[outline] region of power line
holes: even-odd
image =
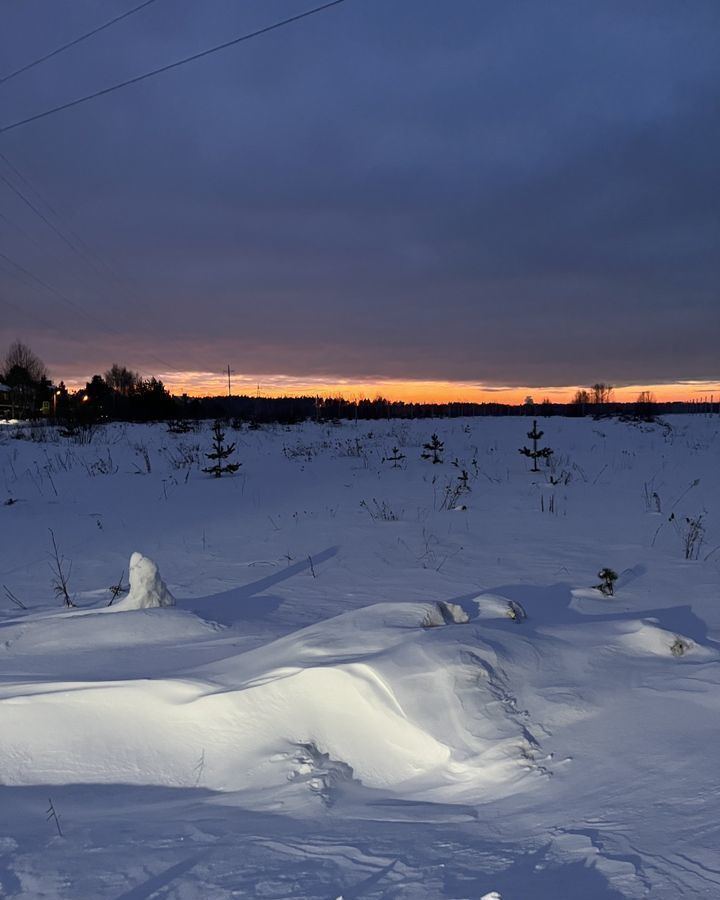
[[[7,296],[3,296],[1,301],[3,305],[10,306],[25,316],[29,315],[42,325],[46,327],[53,333],[57,331],[57,323],[51,323],[31,310],[30,311],[20,306],[11,300]]]
[[[12,171],[37,197],[63,225],[65,231],[69,232],[77,243],[86,252],[83,253],[50,221],[42,213],[31,201],[0,172],[0,180],[6,183],[44,223],[51,227],[78,256],[81,262],[85,263],[94,259],[109,272],[125,294],[123,300],[127,309],[130,302],[127,286],[123,285],[120,278],[114,270],[86,244],[42,195],[39,191],[12,163],[1,151],[0,159],[4,161]],[[112,328],[102,321],[98,315],[83,308],[52,285],[39,278],[32,272],[24,268],[4,254],[0,256],[44,288],[60,297],[64,302],[73,304],[87,316],[94,317],[107,333],[117,334]],[[37,246],[40,247],[39,243],[0,211],[0,218],[22,233]],[[152,353],[149,355],[166,369],[181,373],[183,370]],[[93,257],[89,261],[86,256]],[[96,270],[93,274],[98,274]]]
[[[65,303],[84,315],[88,317],[89,313],[82,306],[48,283],[31,271],[2,252],[0,252],[0,258],[11,265],[16,269],[50,293],[56,296]]]
[[[20,74],[63,52],[111,26],[116,23],[140,11],[157,0],[144,0],[146,1],[87,32],[42,56],[28,63],[0,78],[0,84],[5,83]]]
[[[239,36],[233,39],[116,84],[75,99],[0,128],[0,134],[7,132],[22,126],[129,86],[236,45],[342,4],[346,0],[331,0],[331,1],[251,32]]]
[[[42,252],[46,257],[51,258],[57,263],[67,269],[67,261],[52,251],[50,251],[27,230],[18,223],[11,219],[0,210],[0,220],[23,237],[29,243]]]
[[[12,162],[4,153],[0,152],[0,158],[18,179],[28,188],[63,227],[65,232],[69,234],[86,255],[96,262],[119,282],[118,277],[109,264],[96,254],[59,213],[41,193],[38,189]],[[20,194],[19,188],[12,187],[16,194]],[[23,195],[21,198],[29,205],[28,199]],[[66,244],[70,242],[63,237]],[[50,227],[57,231],[51,223]]]
[[[61,223],[65,229],[85,252],[81,253],[37,208],[19,189],[14,186],[0,173],[0,180],[9,185],[12,189],[44,223],[50,226],[78,255],[79,261],[83,263],[92,262],[93,258],[111,275],[123,293],[122,301],[126,310],[133,302],[130,293],[131,289],[102,257],[98,256],[68,224],[43,196],[39,191],[11,162],[4,154],[0,152],[0,160],[4,161],[12,171],[36,196]],[[6,256],[6,260],[44,288],[58,295],[66,302],[74,302],[56,288],[38,278],[33,272],[26,270],[15,261]],[[0,219],[17,230],[37,247],[41,250],[45,249],[30,234],[0,211]],[[149,355],[166,369],[180,373],[185,371],[154,354]],[[78,306],[86,316],[94,316],[96,322],[100,323],[106,332],[116,334],[108,324],[102,321],[98,313],[92,313]],[[80,271],[84,275],[98,275],[98,271],[87,268]],[[89,261],[86,256],[92,257]]]
[[[52,229],[61,240],[76,253],[80,254],[80,250],[31,202],[7,177],[0,172],[0,180],[28,206],[48,227]]]
[[[30,200],[27,195],[0,171],[0,180],[46,225],[68,246],[83,264],[92,263],[95,256],[89,248],[74,234],[77,244],[73,241]],[[0,159],[4,161],[12,171],[30,186],[26,179],[22,175],[10,162],[4,154],[0,153]],[[2,215],[3,219],[18,230],[23,231],[17,223],[11,223],[7,216]],[[25,235],[38,246],[35,240],[28,235]],[[42,200],[41,194],[35,190],[36,195]],[[82,275],[87,274],[83,268]],[[97,260],[101,265],[103,261]],[[57,218],[57,213],[52,212]],[[108,266],[104,267],[110,271]],[[93,274],[98,274],[96,270]]]
[[[30,181],[20,172],[1,151],[0,157],[12,171],[38,198],[63,225],[65,230],[71,234],[81,249],[78,249],[54,223],[47,218],[27,196],[0,172],[0,179],[47,225],[77,254],[81,262],[86,263],[95,260],[109,272],[118,284],[122,287],[119,277],[108,264],[103,261],[70,227]],[[89,312],[56,288],[39,278],[32,272],[24,268],[15,261],[0,252],[0,256],[44,288],[60,297],[64,302],[73,304],[87,316],[92,316],[109,333],[113,333],[97,314]],[[0,218],[22,233],[37,246],[42,249],[38,243],[18,225],[0,211]],[[152,353],[153,358],[166,368],[179,372],[183,371]],[[91,270],[87,270],[81,274],[89,274]],[[124,300],[127,305],[128,300],[126,296]],[[95,270],[92,274],[99,274]]]
[[[20,225],[12,220],[0,210],[0,221],[4,222],[24,237],[29,242],[33,244],[37,248],[44,252],[47,252],[46,248],[30,233]]]
[[[0,251],[0,259],[8,263],[15,269],[48,292],[59,298],[64,303],[82,314],[85,318],[94,319],[106,333],[117,337],[122,336],[118,331],[110,327],[94,312],[87,309],[64,293],[53,286],[33,272],[4,253]],[[180,373],[182,370],[176,368],[155,354],[151,353],[147,354],[167,369]]]

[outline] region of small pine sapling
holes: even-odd
[[[203,472],[210,474],[217,478],[221,477],[223,473],[233,473],[237,471],[241,464],[237,463],[225,462],[235,450],[235,443],[225,444],[225,433],[220,422],[216,421],[213,427],[213,452],[205,454],[207,458],[214,462],[213,464],[203,469]]]
[[[392,455],[382,459],[382,462],[392,462],[392,468],[399,468],[402,460],[406,458],[405,454],[400,451],[398,447],[394,446],[392,449]]]
[[[433,464],[438,464],[443,462],[440,454],[444,451],[444,442],[440,441],[437,434],[433,433],[429,442],[424,444],[423,445],[423,453],[421,454],[421,458],[426,459],[431,459]]]
[[[539,449],[538,442],[543,436],[544,432],[537,429],[537,421],[533,419],[533,429],[526,435],[532,440],[533,444],[532,449],[525,447],[520,448],[519,452],[533,460],[533,466],[531,471],[538,472],[539,470],[537,463],[539,459],[548,459],[554,452],[551,448],[547,447]]]
[[[618,574],[610,568],[604,567],[598,572],[598,576],[601,580],[600,584],[599,584],[594,587],[606,596],[614,596],[614,585],[618,578]]]

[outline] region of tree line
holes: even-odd
[[[82,389],[70,392],[61,380],[57,386],[50,381],[44,362],[26,345],[16,340],[10,347],[0,366],[0,417],[31,418],[42,415],[59,420],[90,422],[109,420],[137,421],[220,418],[253,425],[271,422],[290,424],[308,420],[330,422],[345,419],[365,420],[479,416],[596,416],[623,415],[647,420],[663,414],[685,412],[720,412],[720,403],[658,403],[649,391],[642,391],[633,403],[613,402],[613,386],[598,382],[586,389],[579,389],[569,403],[555,403],[546,399],[536,404],[530,395],[519,405],[496,403],[408,403],[379,397],[354,401],[339,397],[304,396],[271,398],[242,395],[195,398],[172,396],[160,379],[143,377],[137,372],[115,362],[104,374],[94,374]]]
[[[81,421],[96,421],[104,419],[151,420],[172,417],[176,412],[176,402],[160,380],[153,378],[145,379],[138,373],[115,363],[102,375],[94,375],[81,390],[69,391],[62,380],[56,385],[50,381],[44,362],[22,341],[15,341],[10,347],[0,367],[0,415],[7,412],[14,418],[31,418],[41,415],[59,419],[69,419]]]

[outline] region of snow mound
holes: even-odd
[[[14,656],[42,657],[40,670],[48,672],[48,655],[74,654],[76,662],[78,654],[92,655],[102,650],[183,643],[208,639],[222,630],[218,627],[184,611],[149,609],[139,611],[137,616],[104,618],[116,608],[116,604],[98,609],[62,611],[35,616],[30,626],[21,616],[3,625],[0,650]],[[106,658],[100,668],[107,670],[109,664]],[[28,671],[29,662],[23,662],[24,671]]]
[[[127,597],[113,605],[112,609],[122,611],[175,606],[175,599],[168,589],[161,577],[156,563],[138,552],[134,552],[131,556],[129,566],[129,578],[130,590]]]
[[[524,612],[518,603],[502,596],[491,594],[484,594],[475,598],[473,602],[477,604],[478,610],[477,618],[482,619],[488,619],[509,618],[513,619],[526,617]]]
[[[608,607],[618,603],[618,597],[615,595],[610,596],[604,595],[596,588],[576,588],[571,590],[571,599],[569,608],[579,613],[584,614],[595,615],[599,612],[605,612]]]
[[[714,657],[713,651],[698,645],[688,637],[659,627],[653,619],[643,619],[623,623],[617,645],[623,650],[633,654],[659,656],[670,658],[691,655],[695,660]]]
[[[468,615],[460,605],[445,601],[439,601],[430,607],[422,623],[426,627],[434,627],[449,624],[467,624],[470,620]]]
[[[510,702],[502,702],[507,685],[498,671],[494,651],[473,639],[472,647],[462,643],[466,629],[424,629],[419,624],[433,604],[378,604],[321,622],[250,651],[240,652],[172,678],[50,682],[23,680],[3,685],[0,695],[0,769],[7,784],[116,783],[195,787],[244,792],[246,804],[266,807],[271,802],[307,802],[307,789],[328,800],[327,782],[344,781],[415,798],[452,799],[470,794],[487,798],[518,790],[518,785],[533,769],[526,721],[518,722]],[[311,760],[298,769],[298,748],[311,748]]]

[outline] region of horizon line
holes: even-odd
[[[522,405],[529,399],[537,406],[546,400],[556,403],[570,403],[579,390],[589,390],[589,385],[508,386],[480,382],[379,378],[366,379],[299,377],[279,374],[260,377],[230,373],[229,391],[227,373],[188,371],[184,372],[160,372],[155,375],[172,395],[199,398],[211,398],[251,396],[264,399],[315,397],[356,402],[381,398],[385,401],[426,404],[471,403],[495,403],[514,406]],[[643,383],[612,386],[612,401],[619,402],[636,402],[640,393],[649,392],[656,402],[689,402],[702,394],[707,400],[720,395],[720,381],[687,379],[670,383]],[[70,378],[64,381],[69,390],[82,390],[90,379]]]

